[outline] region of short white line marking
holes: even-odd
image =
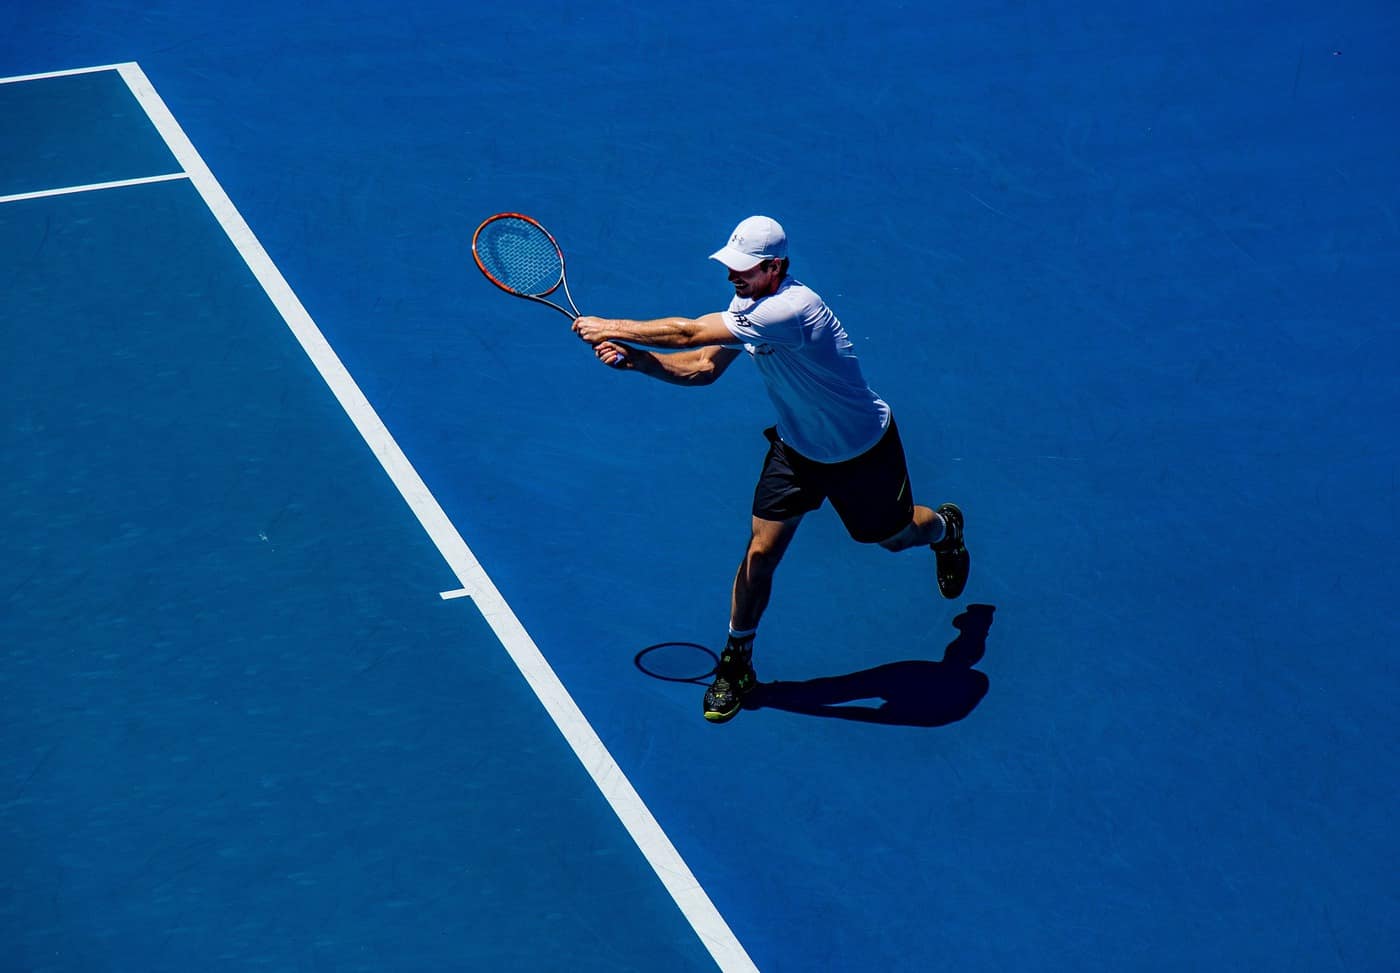
[[[440,598],[443,600],[451,600],[471,597],[471,592],[464,588],[456,590],[440,592]]]
[[[670,840],[602,742],[560,680],[382,422],[137,64],[125,63],[118,69],[177,159],[290,328],[465,589],[472,591],[478,608],[616,814],[723,973],[757,973],[757,969]]]
[[[0,203],[5,203],[64,195],[164,182],[189,178],[185,172],[178,172],[160,175],[58,188],[4,196],[0,196]]]
[[[120,70],[121,64],[105,65],[41,73],[0,78],[0,84],[18,83],[77,75]]]

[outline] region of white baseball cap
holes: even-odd
[[[783,227],[776,221],[766,216],[754,215],[741,221],[731,235],[726,246],[710,255],[710,259],[717,260],[732,270],[743,272],[751,269],[766,259],[787,258],[787,240]]]

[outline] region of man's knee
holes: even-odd
[[[750,572],[771,573],[783,557],[797,525],[797,521],[779,523],[756,520],[748,545],[744,561]]]
[[[783,552],[782,548],[758,537],[753,537],[749,544],[745,560],[750,573],[771,574],[781,559]]]

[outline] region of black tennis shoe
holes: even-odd
[[[945,503],[936,510],[943,518],[946,526],[945,535],[941,540],[931,545],[936,558],[937,583],[944,598],[955,599],[961,594],[967,581],[970,569],[970,558],[964,543],[964,522],[962,512],[955,504]]]
[[[756,684],[756,676],[751,663],[752,639],[741,642],[728,641],[715,671],[715,678],[711,686],[705,691],[703,702],[705,719],[713,723],[727,722],[741,709],[743,696],[750,692]]]

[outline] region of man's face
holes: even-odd
[[[746,271],[729,270],[728,278],[733,285],[737,296],[749,299],[756,299],[770,295],[775,292],[782,278],[782,261],[775,259],[762,261],[754,267]]]

